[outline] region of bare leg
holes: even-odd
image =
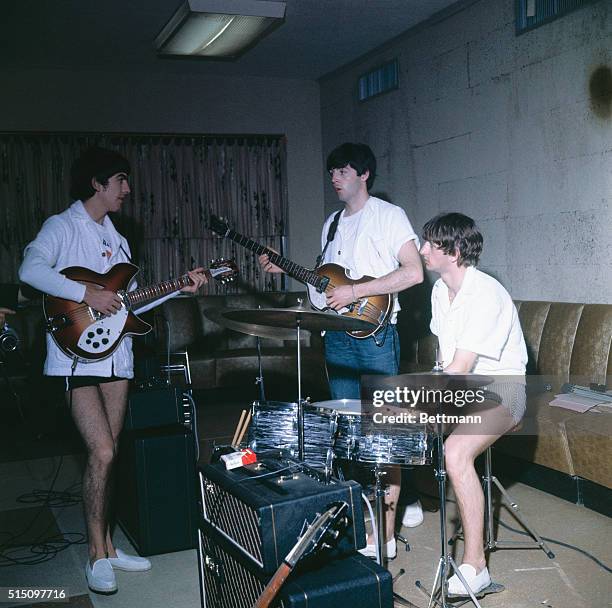
[[[499,438],[503,432],[515,426],[512,418],[504,408],[498,408],[483,414],[488,419],[481,425],[465,425],[454,430],[445,443],[445,454],[446,468],[456,496],[463,529],[464,543],[464,553],[462,562],[472,565],[478,573],[486,567],[486,559],[484,551],[484,495],[478,474],[475,469],[474,462],[477,456],[483,452]],[[484,428],[487,434],[475,434],[482,433]]]
[[[99,559],[107,557],[106,536],[106,526],[107,484],[115,454],[111,431],[98,387],[93,386],[73,389],[71,414],[85,444],[87,452],[87,459],[83,477],[83,502],[89,541],[89,556],[92,564]]]
[[[112,469],[117,451],[117,441],[123,422],[127,400],[127,380],[99,385],[98,387],[82,387],[73,390],[72,405],[72,416],[86,446],[87,452],[87,460],[83,478],[83,501],[89,540],[89,554],[91,562],[109,556],[114,557],[116,554],[111,542],[108,526],[108,514],[110,498],[110,482],[112,475]]]
[[[124,421],[127,404],[128,384],[128,380],[117,381],[117,382],[101,384],[99,387],[102,397],[103,406],[108,420],[113,442],[115,457],[118,452],[118,445],[119,437]],[[111,538],[110,514],[113,513],[114,491],[114,468],[111,468],[107,488],[106,543],[107,552],[109,557],[116,557],[116,551]]]
[[[401,485],[401,469],[396,466],[387,468],[387,481],[389,484],[388,493],[385,499],[386,523],[386,528],[385,533],[387,542],[394,538],[395,534],[395,530],[398,500],[400,495]]]

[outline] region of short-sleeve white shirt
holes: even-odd
[[[443,365],[447,366],[452,362],[456,349],[473,352],[478,355],[473,372],[483,374],[510,375],[525,374],[527,359],[527,351],[516,308],[509,294],[497,280],[473,267],[469,267],[466,272],[460,289],[451,304],[448,295],[448,288],[441,278],[435,283],[432,292],[432,318],[430,326],[432,332],[438,337]]]
[[[355,219],[358,224],[345,233],[342,219],[344,215],[342,211],[338,228],[334,239],[329,245],[325,254],[324,263],[335,263],[347,268],[350,278],[357,279],[364,275],[378,278],[386,275],[399,267],[399,250],[407,242],[413,239],[418,250],[419,240],[405,212],[402,208],[375,197],[370,197]],[[321,248],[325,247],[329,228],[336,213],[328,217],[322,229]],[[397,294],[394,294],[394,313],[390,322],[395,323],[397,313],[400,309]],[[346,242],[348,234],[355,239],[353,243]]]

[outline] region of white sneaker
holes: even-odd
[[[391,538],[383,547],[383,557],[389,560],[395,559],[397,552],[397,547],[395,538]],[[363,549],[359,550],[359,553],[367,557],[371,558],[376,559],[377,555],[377,550],[375,544],[369,544]]]
[[[402,525],[405,527],[416,527],[422,524],[424,519],[422,507],[420,501],[417,500],[415,503],[406,506],[405,509],[402,520]]]
[[[108,559],[104,558],[95,561],[92,567],[88,558],[85,570],[86,578],[89,589],[97,593],[106,594],[111,594],[117,592],[117,585],[115,575],[112,567]]]
[[[492,584],[487,566],[478,575],[475,569],[471,564],[464,563],[459,566],[459,570],[463,576],[474,595],[475,595]],[[457,575],[455,573],[448,581],[448,594],[454,596],[467,596],[469,595],[465,587]]]
[[[138,556],[126,554],[120,549],[116,549],[116,553],[117,557],[114,558],[110,557],[108,559],[113,569],[134,572],[141,572],[150,570],[152,566],[150,561],[148,559]]]

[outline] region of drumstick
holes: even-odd
[[[239,446],[248,428],[251,418],[251,411],[249,411],[244,421],[244,424],[236,444],[237,445]]]
[[[242,410],[241,415],[234,434],[232,441],[230,445],[234,446],[238,444],[236,441],[242,426],[243,422],[244,419],[247,413],[247,410]]]

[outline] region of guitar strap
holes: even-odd
[[[132,258],[131,257],[124,248],[122,244],[120,244],[120,250],[125,254],[127,258],[130,263],[132,262]]]
[[[332,222],[329,227],[326,243],[320,255],[317,257],[314,270],[316,270],[321,264],[324,258],[325,253],[330,243],[334,240],[337,229],[339,223],[339,219],[342,212],[342,209],[335,214]]]

